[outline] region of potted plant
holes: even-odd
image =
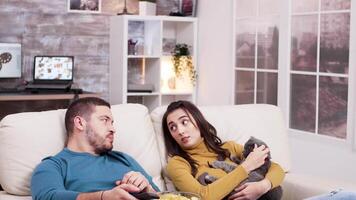
[[[156,15],[156,0],[139,0],[139,14],[142,15]]]
[[[177,78],[183,78],[184,73],[187,73],[192,84],[194,86],[197,78],[197,73],[193,64],[192,55],[191,57],[189,47],[187,44],[181,43],[183,44],[176,44],[174,49],[172,52],[172,58],[174,69],[175,74]]]

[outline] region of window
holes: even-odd
[[[349,53],[350,29],[350,0],[292,0],[291,27],[290,84],[290,128],[318,134],[326,135],[338,138],[346,139],[348,102]]]
[[[235,81],[234,94],[234,104],[265,103],[281,106],[289,119],[289,128],[293,131],[325,136],[345,140],[351,136],[352,128],[347,122],[352,120],[350,116],[356,119],[355,114],[351,112],[351,108],[355,106],[354,87],[350,82],[355,79],[354,70],[350,64],[354,59],[349,55],[354,53],[350,49],[350,37],[355,37],[350,34],[351,28],[351,0],[236,0],[234,7],[234,64]],[[280,28],[279,24],[284,24]]]
[[[237,0],[235,3],[235,49],[235,104],[256,103],[265,103],[277,105],[278,58],[279,30],[278,31],[279,11],[278,0],[266,0],[262,1],[254,0]]]

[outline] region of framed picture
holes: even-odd
[[[21,44],[11,43],[0,43],[0,78],[16,78],[21,77]]]
[[[197,4],[197,0],[180,0],[180,8],[181,12],[183,15],[184,16],[190,16],[194,17],[196,16]]]
[[[197,6],[198,0],[157,0],[157,15],[162,15],[181,16],[188,16],[195,17],[196,15]]]
[[[101,13],[101,1],[103,0],[67,0],[68,2],[67,1],[68,12],[72,12],[87,13]]]
[[[165,55],[171,55],[175,47],[176,43],[177,43],[175,38],[163,38],[162,45],[162,54]]]

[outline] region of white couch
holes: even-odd
[[[5,191],[0,191],[0,200],[31,200],[29,185],[32,171],[42,158],[50,155],[54,155],[63,148],[66,137],[64,126],[64,118],[65,110],[52,110],[54,111],[20,113],[7,116],[0,123],[0,183]],[[283,199],[295,200],[327,192],[333,189],[342,187],[348,189],[356,190],[354,186],[343,183],[336,183],[296,174],[291,170],[290,155],[286,128],[280,111],[277,107],[269,105],[241,105],[239,106],[217,106],[201,107],[202,112],[211,123],[217,128],[219,136],[224,140],[233,140],[243,143],[252,135],[265,141],[270,147],[273,160],[279,163],[288,172],[283,184],[284,194]],[[154,179],[155,183],[163,190],[171,190],[175,188],[164,174],[164,167],[166,163],[166,156],[161,128],[161,119],[166,107],[158,107],[150,114],[145,106],[137,104],[112,105],[113,113],[117,132],[115,136],[114,149],[128,153],[138,161]]]

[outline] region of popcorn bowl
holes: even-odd
[[[189,192],[185,192],[173,191],[169,192],[169,191],[167,192],[160,192],[159,194],[160,200],[201,200],[201,197],[197,194]]]

